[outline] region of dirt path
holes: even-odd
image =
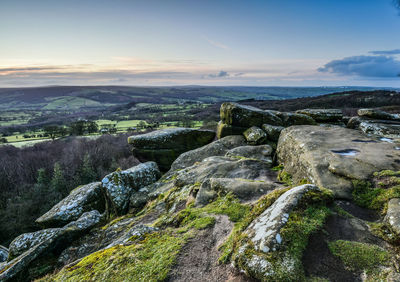
[[[224,241],[231,231],[233,226],[228,217],[224,215],[217,215],[214,227],[201,231],[183,247],[179,256],[178,255],[177,263],[170,275],[168,281],[224,281],[233,281],[237,282],[246,281],[251,281],[242,274],[238,273],[232,266],[223,264],[219,266],[218,259],[220,254],[217,247]]]

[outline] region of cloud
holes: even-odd
[[[354,56],[332,61],[326,64],[322,67],[318,69],[319,72],[332,73],[343,75],[354,75],[364,77],[378,77],[383,78],[398,77],[400,73],[400,61],[391,56],[386,56],[381,55],[377,56]]]
[[[206,37],[204,37],[205,40],[213,46],[221,49],[225,49],[225,50],[229,49],[229,47],[221,43],[210,39]]]
[[[63,69],[63,67],[44,66],[40,66],[36,67],[16,67],[4,68],[0,68],[0,75],[1,73],[18,72],[24,72],[37,71],[41,71],[56,70]]]
[[[400,54],[400,49],[393,49],[395,50],[391,50],[375,51],[370,51],[369,53],[376,55],[395,55]]]
[[[227,72],[222,70],[219,73],[215,74],[208,74],[207,77],[212,78],[219,78],[228,77],[231,75]]]

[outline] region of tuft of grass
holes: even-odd
[[[339,258],[349,270],[354,271],[365,271],[369,274],[379,271],[379,267],[384,266],[388,266],[390,262],[390,257],[389,253],[385,250],[375,245],[370,244],[351,241],[337,240],[338,241],[329,242],[328,246],[332,254]]]
[[[283,170],[281,170],[278,175],[277,179],[282,182],[287,186],[292,186],[293,184],[293,182],[292,175]]]

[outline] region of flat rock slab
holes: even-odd
[[[302,109],[304,110],[299,110],[295,112],[297,113],[304,114],[309,116],[313,118],[315,121],[320,122],[330,122],[339,121],[343,118],[343,114],[341,110],[339,109]]]
[[[97,210],[102,213],[105,208],[104,198],[102,191],[101,182],[96,182],[81,186],[75,189],[65,198],[58,203],[47,212],[36,220],[36,222],[47,227],[59,227],[77,219],[85,212],[93,210]]]
[[[228,151],[225,155],[225,156],[233,158],[245,158],[257,160],[265,162],[269,164],[270,166],[272,163],[272,157],[271,157],[273,150],[271,146],[269,145],[259,145],[257,146],[240,146]]]
[[[395,233],[400,236],[400,198],[394,198],[389,200],[388,205],[387,213],[385,219],[390,225]]]
[[[233,136],[228,136],[196,149],[186,152],[182,154],[172,163],[171,167],[171,171],[188,167],[192,165],[196,162],[199,162],[208,157],[213,156],[221,156],[225,155],[227,151],[236,147],[246,145],[245,138],[241,135],[231,135]]]
[[[352,186],[351,179],[365,180],[369,178],[374,172],[386,169],[395,170],[400,170],[400,151],[396,149],[396,145],[392,143],[382,141],[378,138],[369,137],[364,135],[359,131],[339,127],[331,128],[315,126],[295,126],[284,129],[281,133],[278,143],[277,151],[279,163],[284,164],[285,171],[291,174],[295,183],[300,181],[305,178],[316,185],[333,190],[336,197],[351,199],[351,194]]]
[[[203,182],[196,196],[196,205],[205,205],[213,200],[218,197],[220,193],[226,194],[230,192],[237,196],[239,200],[244,202],[253,200],[257,199],[261,196],[266,194],[278,188],[282,187],[281,185],[270,181],[255,181],[237,178],[209,178],[211,180]]]
[[[268,208],[249,225],[245,231],[253,243],[255,250],[264,252],[275,251],[278,249],[282,242],[282,238],[279,231],[285,226],[289,218],[290,213],[297,205],[299,201],[305,193],[312,190],[317,191],[321,191],[318,187],[310,184],[306,184],[291,189],[283,194]]]
[[[154,162],[146,162],[126,170],[114,172],[104,177],[102,181],[102,184],[105,190],[107,197],[111,203],[111,207],[117,215],[122,215],[126,213],[128,209],[131,197],[136,191],[140,191],[140,189],[155,182],[160,178],[161,174],[156,163]]]
[[[391,114],[381,110],[368,108],[363,108],[365,109],[359,109],[357,112],[358,115],[361,116],[370,118],[374,119],[389,120],[399,120],[399,115],[397,114]]]

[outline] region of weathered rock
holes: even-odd
[[[263,124],[262,127],[262,128],[267,134],[268,141],[269,140],[274,141],[274,142],[278,141],[281,131],[285,128],[281,126],[275,126],[267,124]]]
[[[142,240],[146,234],[150,234],[158,230],[156,227],[153,227],[141,224],[138,224],[131,228],[121,236],[115,240],[114,240],[105,248],[110,248],[114,246],[119,244],[123,244],[129,241],[130,239],[131,241],[134,239],[138,240]]]
[[[192,150],[210,143],[215,137],[215,131],[185,128],[172,128],[170,129],[166,129],[155,131],[150,133],[132,136],[128,138],[128,143],[133,146],[133,153],[139,157],[149,160],[157,162],[161,170],[167,171],[172,163],[180,154],[190,150]]]
[[[278,249],[283,241],[279,231],[285,226],[288,220],[290,212],[296,207],[299,201],[305,193],[311,190],[317,191],[321,190],[317,186],[306,184],[291,189],[283,194],[268,208],[247,227],[244,234],[247,234],[254,245],[254,250],[265,252],[274,251]]]
[[[257,146],[240,146],[228,151],[225,156],[229,157],[238,158],[245,158],[257,160],[265,162],[266,162],[270,167],[272,163],[272,159],[271,156],[273,151],[270,145],[259,145]]]
[[[374,119],[389,120],[394,120],[398,119],[398,115],[394,115],[377,109],[366,108],[364,109],[359,109],[357,112],[358,115],[361,116],[370,118]]]
[[[237,178],[209,178],[211,180],[203,182],[196,196],[196,205],[205,205],[213,200],[222,193],[226,194],[230,192],[237,196],[240,200],[244,201],[248,201],[256,199],[265,194],[280,187],[280,185],[276,183],[268,181],[255,181]]]
[[[387,213],[385,219],[389,224],[394,232],[398,235],[400,235],[400,198],[393,198],[389,200],[388,205]]]
[[[217,157],[210,157],[205,159],[201,162],[197,163],[192,166],[176,172],[174,176],[174,185],[181,187],[185,185],[192,185],[196,183],[201,183],[212,177],[217,178],[239,178],[251,180],[259,180],[269,182],[275,182],[277,173],[275,171],[271,171],[268,164],[261,161],[249,159],[233,159],[226,157],[215,156]]]
[[[330,128],[315,126],[293,126],[283,130],[279,139],[277,150],[278,160],[284,164],[285,171],[292,175],[295,183],[301,182],[304,178],[316,185],[333,190],[336,197],[351,198],[351,194],[352,186],[351,179],[355,179],[364,180],[369,178],[374,172],[386,169],[395,170],[400,169],[400,151],[396,149],[396,145],[387,142],[383,142],[376,138],[364,136],[361,132],[340,127]]]
[[[62,228],[56,228],[54,232],[51,232],[51,236],[46,236],[45,239],[37,241],[36,245],[32,245],[29,249],[7,263],[1,266],[0,271],[0,281],[7,281],[13,279],[18,281],[21,280],[29,280],[29,278],[24,275],[24,272],[28,270],[29,265],[34,261],[44,255],[49,255],[51,252],[61,250],[78,237],[82,236],[85,232],[93,227],[101,221],[101,214],[97,211],[91,211],[83,214],[77,221],[71,222]]]
[[[146,162],[126,170],[114,172],[104,177],[102,181],[102,184],[104,188],[111,205],[111,208],[115,214],[120,215],[125,214],[128,210],[130,198],[131,196],[142,188],[157,181],[161,174],[155,162]]]
[[[7,248],[3,246],[0,245],[0,263],[5,262],[7,259],[9,255],[9,252]]]
[[[309,116],[313,118],[315,121],[320,122],[330,122],[339,121],[342,119],[343,115],[342,111],[339,109],[302,109],[304,110],[299,110],[295,112],[297,113],[304,114]]]
[[[249,144],[255,145],[262,144],[266,141],[267,137],[267,135],[261,128],[254,126],[252,126],[252,127],[246,130],[243,134]]]
[[[9,260],[10,260],[20,255],[34,246],[39,244],[45,241],[54,236],[59,232],[60,232],[61,228],[51,228],[49,229],[39,230],[39,231],[28,233],[21,234],[12,241],[9,247]]]
[[[315,125],[317,124],[315,120],[310,116],[305,114],[299,113],[283,112],[277,113],[278,117],[282,120],[284,126],[286,127],[294,125]]]
[[[384,137],[393,138],[400,138],[400,121],[392,120],[377,120],[369,118],[362,116],[351,117],[346,127],[353,129],[358,129],[367,134],[371,134]]]
[[[233,136],[228,136],[204,146],[187,152],[180,155],[174,162],[171,166],[171,171],[184,168],[192,165],[196,162],[202,161],[204,159],[211,156],[223,156],[227,151],[236,147],[246,145],[245,138],[241,135],[231,135]]]
[[[220,120],[217,126],[217,138],[220,139],[227,136],[234,135],[240,135],[248,128],[244,127],[239,127],[226,124],[221,121]]]
[[[102,192],[101,182],[94,182],[74,189],[68,196],[58,203],[46,213],[37,219],[36,222],[47,227],[59,227],[77,219],[85,212],[93,210],[97,210],[102,213],[105,208],[104,196]]]
[[[254,107],[242,105],[235,103],[230,102],[226,102],[221,105],[220,111],[220,115],[221,121],[225,124],[234,126],[239,127],[243,127],[248,128],[252,126],[257,126],[261,127],[263,123],[264,124],[278,125],[282,125],[281,119],[276,115],[274,111],[265,111]]]

